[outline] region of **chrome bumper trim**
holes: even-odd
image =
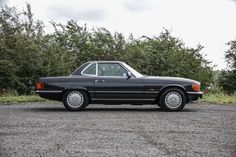
[[[61,93],[63,91],[61,90],[36,90],[36,93]]]
[[[202,92],[187,92],[187,94],[190,94],[201,95],[204,93]]]

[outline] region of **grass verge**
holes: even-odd
[[[228,104],[232,104],[236,105],[236,94],[235,94],[231,96],[226,95],[222,93],[215,93],[217,94],[207,93],[209,94],[204,94],[203,97],[203,99],[200,99],[200,102],[203,102],[213,104],[221,104],[223,105]]]
[[[6,95],[2,95],[4,96],[0,96],[0,104],[5,104],[20,103],[35,102],[45,102],[49,100],[47,100],[42,98],[36,95],[28,95],[16,96]]]

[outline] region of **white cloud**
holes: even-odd
[[[236,0],[230,0],[235,2],[236,2]]]
[[[97,8],[93,8],[89,9],[85,8],[77,9],[76,7],[62,6],[58,5],[60,6],[55,6],[49,10],[48,15],[48,17],[52,18],[56,20],[61,19],[68,20],[72,19],[76,20],[91,21],[101,21],[105,19],[106,18],[106,14],[104,10]]]
[[[126,9],[128,9],[130,11],[136,11],[134,12],[139,11],[143,11],[152,9],[152,5],[151,5],[150,1],[142,0],[125,0],[123,3]]]

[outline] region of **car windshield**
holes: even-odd
[[[123,63],[124,66],[137,78],[143,77],[143,75],[138,72],[134,69],[125,63]]]

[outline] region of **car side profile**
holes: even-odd
[[[120,61],[91,61],[83,64],[69,76],[57,77],[40,77],[36,83],[36,91],[41,97],[53,100],[62,101],[66,109],[73,111],[78,111],[83,109],[90,104],[157,104],[161,109],[169,111],[179,111],[183,109],[186,104],[192,101],[196,101],[197,99],[202,97],[203,94],[200,90],[200,82],[193,80],[184,78],[170,77],[144,76],[125,63]]]

